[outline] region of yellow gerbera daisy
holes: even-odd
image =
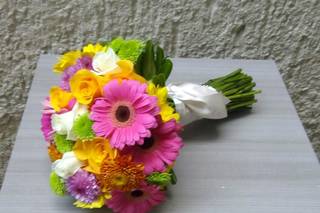
[[[89,44],[83,47],[82,54],[82,55],[87,56],[93,57],[97,52],[103,52],[107,50],[107,46],[102,46],[102,45],[98,43],[94,45],[93,44]]]
[[[178,121],[180,118],[179,114],[177,113],[175,113],[175,111],[172,107],[168,105],[167,99],[168,93],[166,87],[158,87],[153,84],[154,83],[149,83],[148,86],[148,93],[149,95],[156,96],[158,99],[158,105],[160,108],[160,113],[161,117],[164,122],[174,119]]]
[[[63,72],[66,68],[70,66],[75,64],[77,59],[81,57],[81,52],[78,50],[74,51],[70,51],[64,54],[58,59],[58,63],[55,64],[53,68],[53,71],[59,73]]]

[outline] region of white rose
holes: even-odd
[[[76,103],[71,111],[65,113],[59,114],[53,114],[51,118],[53,119],[51,121],[52,129],[59,134],[63,135],[67,135],[66,139],[69,140],[76,140],[76,138],[72,131],[73,125],[75,120],[80,116],[87,112],[88,112],[88,110],[86,106],[78,103]]]
[[[91,71],[97,75],[103,75],[107,73],[108,72],[112,71],[118,67],[117,63],[119,60],[119,58],[115,53],[112,48],[108,48],[107,52],[97,52],[93,59],[92,64],[93,70]]]
[[[62,159],[56,160],[52,165],[52,170],[60,177],[64,179],[66,179],[71,176],[73,175],[81,168],[82,164],[76,157],[74,153],[75,152],[66,152],[65,154],[64,152]]]

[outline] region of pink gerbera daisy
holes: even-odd
[[[43,108],[42,112],[41,123],[41,130],[45,139],[47,142],[51,142],[53,139],[54,130],[52,129],[51,122],[51,117],[54,112],[55,114],[55,112],[51,106],[50,107],[50,102],[48,96],[43,103],[44,108]]]
[[[55,131],[53,129],[51,123],[51,118],[54,113],[56,113],[55,111],[50,104],[50,100],[48,96],[43,103],[43,107],[41,119],[41,130],[46,141],[48,142],[52,142]],[[76,101],[74,98],[70,100],[67,107],[60,110],[61,111],[57,114],[61,114],[70,111],[73,107],[76,102]]]
[[[157,98],[153,96],[149,96],[146,92],[147,85],[134,80],[113,80],[104,86],[104,97],[97,99],[91,109],[92,110],[90,118],[94,121],[93,128],[97,136],[110,138],[110,143],[113,147],[121,149],[126,145],[143,144],[143,138],[152,136],[151,135],[150,129],[157,127],[157,122],[155,116],[160,113],[157,104]]]
[[[112,198],[106,202],[107,206],[117,213],[145,213],[151,210],[155,206],[159,204],[165,200],[165,193],[160,190],[158,186],[150,185],[145,184],[147,183],[142,183],[141,187],[128,192],[120,191],[116,190],[111,192]]]
[[[158,122],[158,127],[152,130],[152,136],[144,139],[144,143],[142,145],[138,145],[129,147],[124,147],[126,148],[122,151],[126,154],[132,154],[134,162],[140,162],[144,164],[144,171],[147,175],[155,171],[163,171],[166,169],[166,165],[171,165],[175,161],[179,154],[180,149],[183,147],[182,139],[180,138],[178,134],[180,127],[173,118],[167,122],[163,123],[159,117]]]

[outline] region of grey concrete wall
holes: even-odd
[[[0,181],[6,165],[24,107],[32,80],[33,74],[39,54],[48,52],[59,53],[69,49],[78,48],[85,43],[106,40],[119,35],[130,38],[152,38],[157,40],[163,45],[170,56],[189,57],[233,58],[262,59],[270,58],[276,61],[291,96],[316,151],[320,154],[320,92],[320,47],[319,43],[320,25],[320,2],[316,0],[205,0],[154,1],[150,0],[111,0],[107,1],[93,0],[0,0],[0,136]]]

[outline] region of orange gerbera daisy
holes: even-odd
[[[110,158],[106,157],[102,164],[101,169],[100,181],[103,187],[103,191],[120,190],[125,191],[129,191],[135,188],[139,187],[140,183],[145,179],[144,170],[144,165],[141,163],[137,163],[132,161],[132,155],[123,155],[121,156],[117,156],[114,160],[110,160]]]

